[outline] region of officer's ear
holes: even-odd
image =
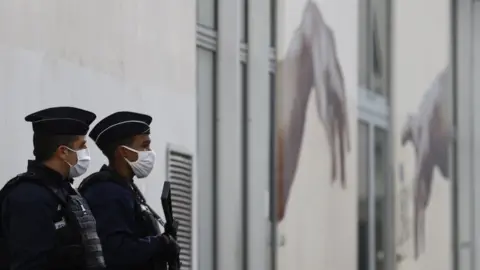
[[[118,158],[122,159],[126,159],[132,161],[136,160],[136,153],[128,149],[123,145],[119,145],[117,148],[116,153]]]
[[[127,156],[127,151],[123,145],[118,145],[116,151],[118,157],[122,158],[126,158]]]
[[[61,146],[57,147],[55,154],[61,159],[64,160],[66,159],[68,154],[68,150],[67,146],[63,145],[59,145]]]
[[[134,136],[135,137],[128,138],[121,141],[117,143],[117,148],[116,146],[115,153],[116,157],[119,158],[123,159],[125,158],[129,160],[135,160],[137,154],[133,151],[128,149],[127,147],[134,149],[135,149],[136,137]]]

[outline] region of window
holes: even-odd
[[[358,120],[358,181],[359,181],[358,194],[358,270],[383,270],[387,269],[385,260],[386,252],[386,241],[387,234],[393,234],[393,231],[389,231],[387,227],[386,216],[387,207],[386,188],[388,154],[387,133],[384,127],[362,120]]]
[[[386,252],[387,234],[394,234],[394,232],[388,230],[388,225],[386,221],[387,217],[388,206],[386,195],[386,182],[388,175],[387,171],[388,165],[388,154],[387,133],[385,129],[375,125],[373,134],[374,136],[373,140],[374,142],[373,148],[374,164],[374,173],[375,205],[374,203],[375,211],[375,217],[374,215],[375,223],[375,262],[376,266],[375,269],[380,270],[384,270],[388,269],[386,266]]]
[[[357,166],[358,172],[358,249],[358,266],[357,270],[369,270],[369,234],[368,199],[369,177],[369,159],[363,158],[369,155],[369,124],[362,121],[358,121],[358,156],[357,160],[358,162]]]
[[[359,0],[359,47],[358,72],[359,84],[358,113],[359,117],[358,126],[358,179],[359,183],[358,200],[358,270],[378,270],[393,269],[394,248],[391,241],[394,237],[395,233],[389,225],[393,216],[388,214],[393,204],[393,198],[386,196],[393,193],[393,185],[387,180],[389,176],[388,172],[390,157],[388,143],[390,106],[389,105],[389,64],[390,24],[389,19],[391,0]]]
[[[359,67],[358,71],[359,83],[361,87],[384,98],[385,102],[388,99],[387,70],[388,43],[388,10],[390,1],[374,0],[360,0],[359,9],[359,49]]]
[[[276,44],[276,19],[277,21],[276,14],[276,0],[270,0],[270,44],[271,48],[275,48]]]
[[[217,1],[215,0],[198,0],[197,3],[197,24],[210,29],[216,29],[217,27],[216,14],[216,9]]]
[[[277,0],[270,0],[270,53],[269,57],[270,61],[270,74],[274,77],[270,79],[272,80],[270,81],[274,83],[275,79],[276,65],[276,45],[277,41],[276,40],[277,36],[276,32],[277,30],[277,26],[276,22],[277,18]]]
[[[239,0],[240,2],[240,17],[241,21],[240,26],[240,41],[243,43],[247,43],[248,41],[248,0]]]

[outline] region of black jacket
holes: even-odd
[[[153,269],[153,261],[158,260],[162,255],[164,248],[160,237],[147,230],[145,222],[142,217],[141,208],[131,187],[132,179],[125,179],[118,175],[115,171],[104,165],[99,172],[93,174],[85,179],[79,187],[79,191],[87,201],[97,222],[97,229],[102,245],[107,269],[124,270],[128,270]]]
[[[59,173],[35,161],[29,161],[27,172],[9,181],[0,192],[1,212],[1,248],[4,255],[9,254],[8,259],[11,270],[18,270],[83,269],[83,246],[80,232],[67,218],[58,198],[47,186],[57,189],[66,194],[70,194],[74,192],[70,184],[71,179],[66,179]]]

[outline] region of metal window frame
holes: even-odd
[[[358,93],[358,117],[362,120],[373,124],[377,126],[388,128],[389,126],[390,107],[387,102],[386,98],[375,93],[371,90],[359,86]]]
[[[376,198],[375,159],[374,147],[375,141],[375,127],[383,129],[387,134],[387,143],[386,148],[388,159],[388,171],[392,172],[386,176],[385,192],[386,210],[384,215],[385,223],[384,227],[387,228],[383,233],[384,237],[385,265],[385,269],[395,269],[395,247],[394,242],[395,228],[394,215],[395,186],[393,182],[394,177],[393,173],[394,169],[393,163],[395,151],[393,141],[391,123],[394,121],[392,112],[393,108],[393,99],[391,83],[391,75],[393,63],[392,58],[392,52],[393,48],[392,43],[393,36],[392,32],[393,10],[393,0],[387,4],[386,11],[386,18],[390,18],[387,23],[388,34],[386,37],[386,58],[384,63],[386,68],[385,73],[385,82],[384,86],[387,88],[386,95],[377,94],[373,89],[368,89],[363,87],[359,87],[358,92],[358,101],[357,105],[358,119],[368,125],[369,135],[369,157],[368,202],[368,228],[369,270],[376,270],[376,262],[377,258],[376,249]],[[373,31],[371,19],[368,15],[365,24],[367,28],[367,34]],[[365,61],[369,69],[373,69],[370,57]],[[371,1],[367,1],[368,8],[366,12],[371,13]],[[367,69],[367,75],[370,81],[372,72]]]
[[[375,129],[379,128],[383,130],[387,133],[388,140],[390,140],[390,110],[385,98],[373,93],[371,90],[360,88],[358,92],[358,120],[364,122],[368,127],[368,143],[369,147],[368,152],[368,186],[367,190],[368,204],[368,259],[369,270],[376,270],[376,262],[377,258],[376,249],[376,195],[375,154],[374,150],[375,144]],[[391,253],[389,245],[385,245],[385,255]],[[388,156],[392,155],[387,143],[386,147],[387,155]],[[395,231],[387,230],[382,233],[386,236]],[[386,182],[385,189],[387,190],[392,187],[387,183],[391,182],[387,180]],[[386,192],[385,196],[386,202],[392,198],[388,198],[388,192]]]

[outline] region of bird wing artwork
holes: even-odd
[[[292,183],[296,172],[303,136],[307,105],[312,88],[314,88],[318,117],[325,129],[330,149],[331,165],[331,179],[332,183],[339,177],[343,188],[346,187],[345,162],[345,154],[350,151],[348,120],[344,78],[342,70],[338,60],[334,34],[330,27],[326,24],[317,5],[312,1],[308,1],[303,13],[301,22],[290,41],[285,58],[278,61],[277,92],[277,101],[276,159],[277,211],[276,216],[278,221],[283,219]],[[340,164],[340,177],[337,172],[337,155],[338,151]]]
[[[450,120],[448,104],[446,98],[450,85],[448,68],[439,74],[435,79],[428,90],[424,95],[418,111],[415,115],[409,115],[401,135],[401,142],[403,147],[410,142],[413,146],[415,154],[414,194],[414,253],[416,259],[425,251],[425,212],[429,202],[432,185],[434,168],[437,167],[442,175],[445,179],[449,179],[449,147],[453,134],[453,128]]]

